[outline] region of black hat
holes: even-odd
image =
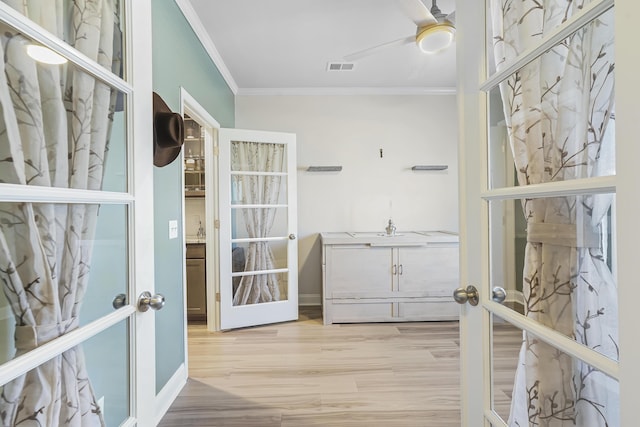
[[[180,153],[184,138],[184,125],[182,115],[172,112],[167,105],[157,93],[153,92],[153,119],[154,157],[154,165],[158,167],[162,167],[167,165],[177,158]]]

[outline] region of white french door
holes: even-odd
[[[153,244],[153,153],[151,77],[151,0],[106,0],[99,2],[0,2],[2,68],[0,75],[0,158],[0,273],[3,289],[0,299],[0,416],[2,425],[106,425],[155,426],[155,340],[153,310],[139,311],[139,296],[145,291],[154,292]],[[50,55],[48,60],[31,52],[39,49]],[[161,306],[161,297],[151,298],[152,308]]]
[[[599,0],[581,3],[560,1],[538,2],[485,1],[466,2],[457,9],[458,89],[460,118],[461,208],[461,288],[457,292],[461,305],[462,426],[629,426],[637,424],[635,396],[640,373],[637,363],[640,351],[634,324],[637,275],[633,259],[640,233],[635,214],[640,206],[637,195],[638,119],[637,51],[632,44],[640,6],[636,3]],[[515,183],[503,167],[506,160],[519,178]],[[504,146],[513,156],[500,152]]]
[[[221,330],[293,320],[298,319],[296,176],[296,157],[295,134],[234,129],[219,129],[220,265],[220,320]]]

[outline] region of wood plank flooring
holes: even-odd
[[[456,427],[460,425],[459,379],[459,334],[457,322],[431,322],[323,325],[319,308],[302,308],[299,321],[218,333],[208,333],[204,325],[189,325],[189,381],[162,421],[160,427],[185,426],[295,427],[317,426],[330,427],[396,427]]]

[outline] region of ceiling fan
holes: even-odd
[[[432,54],[439,52],[445,49],[453,42],[455,34],[455,11],[448,14],[443,13],[438,7],[435,0],[432,0],[432,5],[430,9],[420,0],[397,0],[404,11],[416,25],[416,30],[415,34],[365,49],[345,56],[344,60],[350,62],[371,55],[378,53],[380,51],[393,46],[398,46],[412,43],[416,43],[421,51]]]

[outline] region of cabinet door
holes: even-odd
[[[393,249],[389,247],[372,247],[364,245],[358,246],[333,246],[328,248],[326,263],[326,282],[328,286],[327,293],[327,298],[378,298],[392,296],[394,271],[398,268],[395,262]]]
[[[205,259],[186,259],[187,285],[187,313],[189,317],[202,317],[206,316],[206,284],[205,263]]]
[[[458,245],[430,245],[425,247],[408,247],[398,248],[398,260],[399,290],[404,296],[419,297],[450,297],[458,282]]]

